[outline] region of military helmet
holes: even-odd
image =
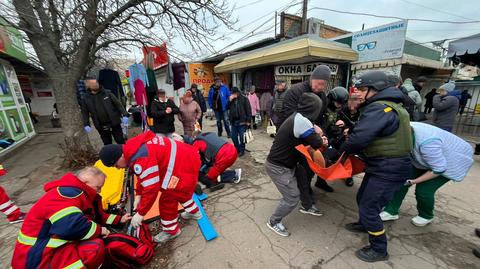
[[[356,87],[358,88],[363,87],[369,87],[373,88],[377,91],[381,91],[388,87],[389,87],[389,81],[388,77],[385,72],[379,71],[370,71],[361,75],[354,80],[355,86]]]
[[[349,97],[349,94],[347,90],[343,87],[338,86],[328,91],[327,96],[328,97],[330,101],[335,101],[342,104],[347,102]]]

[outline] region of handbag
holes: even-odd
[[[267,128],[267,134],[271,134],[275,135],[276,133],[276,127],[273,123],[272,120],[270,120],[268,125]]]
[[[253,141],[254,139],[253,134],[251,130],[252,129],[247,129],[245,133],[244,134],[244,138],[245,144],[247,144]]]

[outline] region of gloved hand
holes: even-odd
[[[133,228],[138,228],[142,224],[144,217],[145,216],[143,216],[138,213],[136,213],[131,220],[131,224]]]
[[[87,125],[87,126],[84,127],[84,130],[88,133],[89,133],[93,130],[92,129],[91,127]]]
[[[133,205],[133,209],[136,210],[141,200],[141,195],[136,195],[134,201]]]
[[[128,125],[129,123],[129,117],[124,116],[121,120],[124,125]]]

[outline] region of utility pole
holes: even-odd
[[[308,0],[303,0],[302,18],[302,34],[306,34],[307,32],[307,12]]]

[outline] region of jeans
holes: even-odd
[[[215,116],[217,123],[218,132],[218,136],[221,136],[223,131],[222,126],[222,121],[223,121],[225,128],[226,131],[228,136],[231,136],[230,125],[228,117],[228,111],[219,111],[215,110]]]
[[[433,179],[417,184],[415,188],[415,198],[416,196],[418,215],[425,219],[433,219],[434,213],[435,194],[438,189],[445,184],[450,181],[450,180],[440,175]],[[403,186],[400,190],[396,192],[392,200],[386,205],[385,211],[393,215],[398,215],[400,207],[409,189],[409,186]],[[415,177],[422,175],[422,174],[427,171],[415,169],[414,176]]]
[[[246,125],[236,122],[232,124],[231,137],[236,149],[239,154],[244,152],[245,150],[245,144],[244,135],[246,131]]]
[[[115,125],[117,126],[113,126],[109,127],[107,126],[103,127],[99,127],[102,129],[98,129],[98,131],[104,144],[105,145],[112,144],[112,135],[117,144],[124,144],[125,142],[121,125]]]

